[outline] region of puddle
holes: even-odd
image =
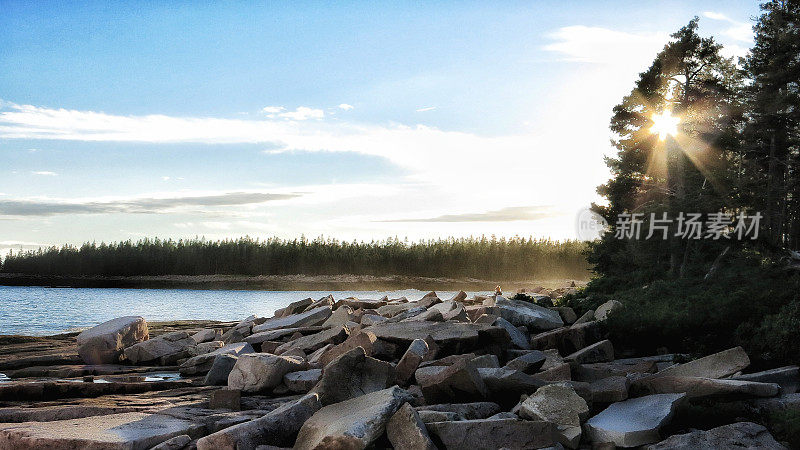
[[[124,382],[146,382],[169,381],[179,380],[182,378],[180,374],[176,372],[171,372],[167,373],[150,373],[138,375],[112,375],[95,377],[93,381],[97,383]]]

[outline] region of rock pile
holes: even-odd
[[[78,335],[78,355],[93,367],[128,367],[113,374],[151,366],[174,366],[189,383],[142,403],[143,399],[89,412],[85,404],[54,405],[61,395],[51,392],[47,408],[63,408],[56,414],[30,413],[42,405],[25,403],[26,388],[0,385],[0,399],[20,402],[17,409],[0,415],[0,448],[92,448],[247,449],[264,448],[331,449],[390,448],[401,449],[507,449],[615,447],[678,448],[783,448],[763,426],[745,421],[704,431],[671,426],[691,402],[741,404],[754,409],[771,407],[764,401],[799,407],[797,366],[744,374],[750,362],[746,353],[738,347],[681,364],[681,354],[618,359],[612,343],[604,337],[602,321],[624,305],[613,301],[579,317],[570,308],[541,306],[544,294],[534,293],[531,301],[495,296],[470,298],[463,292],[444,302],[433,291],[420,299],[305,299],[290,304],[270,318],[252,317],[216,328],[169,332],[150,338],[145,320],[139,317],[124,317],[107,322]]]

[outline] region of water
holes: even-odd
[[[392,291],[256,291],[222,290],[148,289],[81,288],[60,288],[0,286],[0,335],[14,334],[27,335],[48,335],[92,326],[113,318],[128,315],[139,315],[150,321],[188,320],[192,319],[230,321],[241,320],[252,314],[263,317],[271,317],[275,311],[295,301],[310,297],[316,299],[332,294],[336,300],[352,296],[358,298],[375,299],[387,295],[391,298],[405,297],[412,301],[420,299],[426,292],[412,289]],[[456,292],[443,291],[438,293],[443,300],[452,297]]]

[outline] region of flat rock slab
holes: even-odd
[[[303,358],[281,356],[265,353],[253,353],[239,356],[228,377],[228,386],[235,389],[239,389],[245,392],[257,392],[274,388],[283,382],[283,378],[287,373],[299,371],[306,369],[307,363]]]
[[[306,395],[298,400],[287,403],[259,418],[229,427],[201,438],[197,443],[197,450],[255,450],[257,446],[264,444],[283,447],[292,445],[296,434],[304,422],[320,409],[321,405],[316,395]]]
[[[475,420],[436,422],[426,424],[428,432],[448,449],[494,450],[499,448],[520,449],[534,449],[554,446],[556,443],[553,423],[538,421],[523,421],[512,419],[501,419],[497,420]]]
[[[316,333],[301,337],[281,345],[276,349],[275,354],[281,354],[293,351],[301,351],[305,354],[311,353],[323,347],[329,343],[336,345],[341,343],[348,337],[349,333],[347,327],[341,326],[338,326]]]
[[[267,320],[261,324],[253,326],[253,334],[265,331],[286,328],[309,326],[319,325],[326,321],[332,314],[332,309],[328,306],[323,306],[300,313],[278,318],[272,318]]]
[[[322,372],[319,382],[313,387],[312,392],[317,393],[323,405],[327,405],[339,402],[373,392],[380,391],[391,385],[393,378],[393,368],[389,363],[367,356],[363,348],[357,347],[342,355],[327,365]]]
[[[788,366],[759,372],[740,375],[731,377],[731,379],[737,380],[767,383],[776,383],[780,385],[782,394],[789,394],[797,392],[800,381],[800,377],[799,373],[800,369],[798,366]]]
[[[418,414],[410,404],[406,403],[391,417],[387,425],[387,436],[392,445],[395,450],[436,450],[436,446],[431,441],[425,425],[420,418]]]
[[[224,354],[228,354],[236,356],[253,353],[255,352],[251,344],[244,342],[240,342],[227,345],[211,352],[190,358],[179,366],[179,370],[182,375],[192,375],[209,372],[217,355]]]
[[[658,442],[661,438],[658,430],[672,418],[676,406],[685,398],[685,394],[657,394],[636,398],[613,404],[586,422],[585,429],[590,440],[597,444],[611,442],[620,447],[633,447]]]
[[[635,392],[652,394],[671,393],[686,393],[688,398],[712,397],[775,397],[780,391],[779,384],[738,380],[672,376],[652,376],[634,381],[632,388]]]
[[[152,361],[165,357],[179,353],[189,348],[197,345],[196,341],[185,331],[175,331],[177,332],[167,333],[158,337],[134,344],[124,349],[124,355],[126,359],[135,364]]]
[[[98,449],[145,450],[173,437],[186,434],[197,435],[200,426],[190,421],[163,415],[132,412],[49,422],[29,422],[11,425],[7,424],[0,425],[0,448],[20,450],[48,448],[53,450],[85,448]]]
[[[715,428],[707,431],[695,431],[684,434],[674,435],[659,443],[644,447],[645,450],[689,449],[694,450],[740,449],[744,450],[767,449],[785,449],[785,447],[778,443],[764,426],[749,422],[741,422]]]
[[[508,345],[510,338],[504,329],[482,324],[451,322],[410,321],[395,323],[381,323],[365,329],[374,334],[377,338],[407,346],[416,339],[430,336],[444,354],[451,353],[465,353],[480,346],[493,344]]]
[[[425,411],[434,412],[439,412],[449,414],[455,414],[459,419],[470,420],[484,419],[501,412],[501,407],[497,403],[491,402],[473,402],[471,403],[437,404],[421,406],[415,409],[421,413]]]
[[[658,376],[684,376],[710,378],[723,378],[734,374],[749,366],[750,362],[749,358],[745,351],[740,347],[736,347],[682,364],[669,367],[657,373]]]
[[[399,409],[405,403],[412,400],[412,394],[396,386],[390,388],[360,396],[346,401],[323,407],[304,423],[299,433],[294,446],[294,450],[309,450],[317,448],[346,448],[361,449],[370,445],[384,433],[388,421]]]
[[[610,340],[604,340],[577,351],[564,358],[568,361],[573,361],[579,364],[606,362],[614,360],[614,350],[613,345]]]

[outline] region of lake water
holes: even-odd
[[[391,298],[405,297],[412,301],[420,299],[426,292],[417,290],[377,291],[258,291],[222,290],[143,289],[60,288],[0,286],[0,334],[47,335],[92,326],[113,318],[128,315],[139,315],[150,321],[201,319],[228,321],[242,320],[252,314],[263,317],[271,317],[275,311],[294,301],[310,297],[316,300],[331,293],[336,300],[352,296],[357,298],[374,299],[387,295]],[[447,299],[453,296],[456,292],[438,291],[440,298]]]

